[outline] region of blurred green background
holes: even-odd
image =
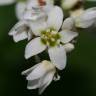
[[[58,96],[96,96],[96,28],[90,30],[88,29],[84,30],[80,32],[80,36],[78,38],[78,42],[76,43],[75,50],[70,54],[68,54],[68,63],[65,70],[61,72],[60,71],[61,76],[61,80],[57,82],[52,82],[52,83],[46,90],[42,95],[43,96],[53,96],[51,95]],[[26,40],[18,43],[14,43],[11,36],[10,38],[8,35],[8,32],[17,21],[16,17],[15,16],[15,4],[13,5],[0,7],[0,96],[38,96],[37,90],[31,90],[31,91],[26,89],[27,82],[23,76],[21,76],[21,72],[26,69],[30,67],[34,64],[34,58],[27,61],[24,58],[24,53],[25,45],[27,44]],[[96,2],[91,3],[89,2],[85,3],[86,7],[96,6]]]

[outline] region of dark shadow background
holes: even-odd
[[[78,37],[78,41],[75,47],[75,50],[70,54],[68,54],[68,63],[65,70],[61,72],[60,71],[61,76],[61,80],[57,82],[52,82],[52,83],[46,90],[42,95],[43,96],[67,96],[96,96],[96,28],[90,30],[88,29],[84,30],[80,32],[80,36]],[[11,6],[0,7],[0,96],[38,96],[37,90],[33,90],[31,91],[26,89],[27,82],[23,76],[21,76],[21,72],[26,69],[32,66],[35,62],[34,63],[34,58],[27,61],[24,58],[24,52],[25,46],[27,43],[26,41],[22,41],[18,43],[14,43],[11,37],[8,36],[8,32],[17,21],[15,16],[15,12],[14,11],[15,5],[9,5]],[[96,2],[91,3],[86,2],[86,7],[96,6]]]

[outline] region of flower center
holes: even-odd
[[[49,29],[42,31],[41,32],[41,39],[42,43],[48,46],[54,46],[58,45],[60,40],[60,36],[56,30],[52,28],[49,28]]]

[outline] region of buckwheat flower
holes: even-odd
[[[30,0],[27,2],[27,6],[26,11],[24,15],[24,19],[29,20],[33,20],[40,19],[42,17],[46,16],[51,9],[53,8],[54,4],[54,0]]]
[[[92,26],[92,25],[96,24],[96,7],[92,7],[94,8],[90,8],[85,10],[82,8],[83,9],[79,9],[75,11],[70,12],[71,17],[73,18],[75,22],[75,26],[81,28],[87,28]]]
[[[23,20],[20,21],[13,27],[9,33],[10,36],[13,36],[13,40],[16,42],[18,42],[22,40],[26,39],[30,40],[32,37],[32,32],[29,27],[27,23],[27,21]]]
[[[0,6],[3,5],[1,6],[6,5],[12,4],[16,1],[14,0],[0,0]]]
[[[30,22],[30,27],[32,30],[32,31],[37,37],[31,40],[27,45],[25,49],[25,58],[27,59],[40,53],[47,49],[48,51],[49,56],[52,63],[55,64],[56,67],[61,70],[64,69],[64,68],[66,64],[66,52],[64,46],[66,44],[67,44],[76,37],[79,35],[77,34],[79,33],[75,32],[69,30],[63,29],[64,27],[61,28],[63,20],[63,12],[61,8],[57,6],[56,6],[49,12],[47,20],[42,19],[38,22],[39,21],[34,22]],[[61,29],[63,30],[60,30]]]
[[[28,5],[32,3],[35,7],[32,7],[32,9],[31,10],[26,10],[24,11],[25,6],[27,7],[25,3],[25,1],[23,2],[23,1],[18,1],[22,3],[17,3],[17,9],[16,9],[17,11],[16,12],[17,12],[17,17],[18,17],[18,19],[20,19],[19,22],[16,24],[9,33],[10,36],[13,36],[13,39],[15,42],[18,42],[20,41],[28,38],[29,41],[32,37],[33,33],[32,33],[32,29],[31,30],[29,24],[28,23],[29,20],[31,23],[33,22],[33,23],[38,20],[38,22],[41,21],[42,19],[43,18],[45,20],[45,19],[47,15],[46,16],[44,11],[42,12],[42,10],[39,7],[37,8],[37,5],[35,6],[35,2],[36,2],[36,0],[34,1],[34,0],[30,0],[31,3],[28,2]],[[21,6],[23,4],[24,6]],[[39,2],[39,0],[37,0]],[[33,1],[33,3],[31,1]],[[37,2],[36,4],[38,4]],[[42,1],[43,2],[43,1]],[[47,1],[48,2],[48,1]],[[23,3],[24,3],[24,4]],[[49,4],[49,3],[48,3]],[[39,5],[38,6],[39,6]],[[22,7],[22,8],[21,8]],[[24,8],[23,7],[24,7]]]
[[[56,74],[56,69],[54,65],[55,64],[53,64],[49,61],[43,60],[45,61],[43,61],[40,63],[27,70],[23,72],[22,71],[22,75],[26,75],[26,80],[27,78],[28,82],[27,88],[30,89],[35,89],[39,88],[39,94],[43,93],[45,89],[49,86],[53,79],[54,80],[59,80],[60,79],[60,75],[59,77],[57,73],[57,76],[55,76]]]

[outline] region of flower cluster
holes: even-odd
[[[60,6],[56,5],[57,4],[56,1],[58,0],[18,0],[18,2],[24,1],[23,2],[21,6],[21,3],[19,3],[18,4],[17,10],[19,10],[19,12],[17,11],[18,16],[19,20],[17,24],[10,30],[9,35],[12,36],[14,41],[17,42],[22,41],[20,40],[28,39],[28,44],[26,45],[25,52],[25,59],[28,59],[34,56],[37,58],[37,63],[39,64],[34,65],[34,66],[27,70],[22,72],[22,75],[25,75],[28,82],[27,88],[30,89],[35,89],[39,88],[39,94],[41,94],[47,87],[52,81],[52,80],[56,81],[60,79],[60,77],[58,73],[58,70],[62,70],[65,68],[67,61],[67,53],[71,52],[75,47],[73,42],[75,38],[79,35],[78,32],[78,28],[86,28],[94,26],[96,26],[96,7],[91,8],[87,9],[84,9],[84,0],[61,0],[60,2]],[[40,59],[41,58],[39,54],[43,54],[43,51],[47,53],[49,58],[49,59],[45,60],[44,57],[42,62]],[[11,2],[13,0],[7,0]],[[68,15],[66,16],[66,11]]]

